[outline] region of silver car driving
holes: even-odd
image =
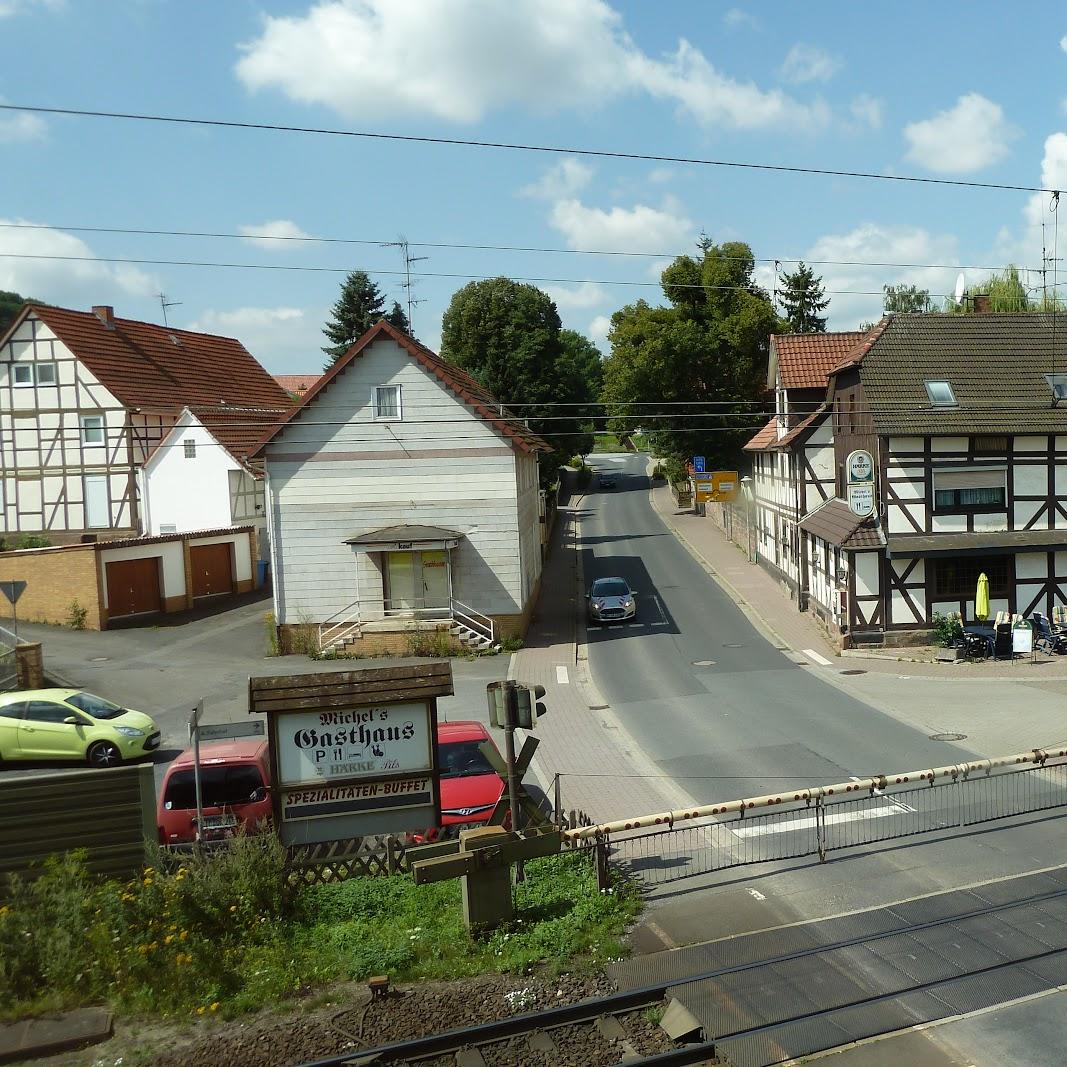
[[[595,580],[587,596],[589,621],[594,622],[622,621],[636,617],[636,598],[625,579],[618,577],[609,577]]]

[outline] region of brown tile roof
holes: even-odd
[[[771,335],[770,343],[778,364],[783,386],[788,389],[825,388],[830,374],[840,360],[864,338],[865,331],[851,332]]]
[[[777,430],[777,416],[772,416],[764,427],[759,430],[742,448],[746,451],[758,451],[769,450],[769,446],[774,446],[778,443]]]
[[[893,317],[892,314],[884,317],[868,331],[860,337],[859,341],[848,351],[844,353],[840,361],[833,367],[833,372],[836,373],[849,367],[859,364],[875,342],[883,333]]]
[[[955,556],[968,550],[981,550],[986,553],[991,549],[1016,550],[1046,550],[1061,549],[1067,546],[1067,530],[1045,530],[1034,529],[1009,531],[979,531],[925,535],[895,535],[888,538],[888,547],[895,556],[936,556],[944,554]]]
[[[249,454],[268,431],[283,420],[287,408],[265,409],[227,407],[205,407],[193,406],[188,409],[211,433],[234,459],[247,466]]]
[[[317,372],[308,374],[288,374],[274,375],[274,380],[288,393],[301,396],[314,386],[323,375]]]
[[[831,498],[802,519],[799,524],[803,530],[840,547],[851,550],[883,547],[885,543],[880,531],[871,518],[861,518],[850,509],[846,502],[838,498]]]
[[[363,335],[319,380],[294,406],[290,407],[278,425],[263,437],[250,455],[255,458],[277,434],[325,389],[378,338],[384,335],[392,339],[447,388],[505,437],[513,447],[528,453],[552,450],[550,445],[527,428],[520,420],[504,407],[479,383],[465,371],[447,361],[383,319]]]
[[[130,407],[178,409],[191,404],[217,405],[221,403],[281,409],[292,403],[290,398],[238,340],[113,317],[113,328],[108,328],[96,314],[36,304],[26,310],[40,318],[87,367],[122,403]]]
[[[1067,434],[1067,404],[1055,405],[1045,374],[1067,372],[1067,313],[1023,313],[946,314],[938,313],[895,315],[883,323],[866,350],[856,359],[863,389],[878,434]],[[957,408],[933,408],[925,387],[926,380],[944,380],[950,383],[958,403]]]

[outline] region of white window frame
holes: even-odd
[[[187,438],[183,442],[183,453],[185,459],[195,459],[197,454],[196,443],[195,439]]]
[[[374,387],[372,395],[372,405],[375,421],[391,422],[403,420],[402,389],[401,385],[380,385]],[[384,391],[389,391],[395,393],[395,414],[382,414],[382,406],[379,395]]]
[[[84,415],[80,417],[81,439],[82,444],[94,446],[102,446],[106,443],[105,424],[104,415]],[[93,440],[90,435],[97,430],[99,431],[99,440]]]
[[[58,369],[56,364],[52,362],[43,362],[34,365],[34,374],[38,385],[54,385],[58,384]],[[50,373],[50,377],[46,380],[42,375],[46,370]]]
[[[111,514],[109,490],[109,479],[107,475],[85,475],[84,480],[84,501],[85,523],[87,529],[106,529],[111,527]],[[90,514],[90,485],[98,490],[101,485],[103,486],[103,505],[104,515],[95,518],[104,517],[105,521],[93,521]],[[99,505],[99,499],[95,502]]]
[[[12,382],[15,387],[22,388],[33,387],[34,381],[33,365],[28,363],[15,363],[13,367]],[[28,378],[23,381],[19,381],[19,372],[24,370],[27,372]]]

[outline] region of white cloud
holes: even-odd
[[[836,330],[854,330],[861,321],[878,321],[883,311],[882,287],[886,284],[904,284],[929,289],[935,306],[940,306],[941,298],[952,291],[958,269],[951,265],[959,262],[957,240],[954,235],[936,234],[917,226],[889,226],[869,223],[857,227],[847,233],[826,235],[815,242],[804,257],[805,262],[826,261],[855,261],[901,263],[931,263],[948,265],[943,269],[919,267],[905,268],[829,266],[814,265],[815,272],[822,275],[825,288],[830,296],[829,327]]]
[[[862,125],[874,130],[881,128],[883,121],[883,106],[880,100],[864,93],[854,98],[850,105],[850,111],[853,117]]]
[[[121,318],[120,297],[144,297],[154,295],[161,287],[159,280],[132,266],[88,261],[94,258],[94,251],[82,240],[60,230],[48,228],[4,229],[3,249],[7,254],[48,257],[69,257],[64,259],[0,258],[0,289],[18,292],[22,295],[62,306],[82,307],[97,304],[115,304]],[[0,222],[29,222],[23,219],[0,219]]]
[[[320,331],[326,315],[309,314],[307,310],[291,307],[257,307],[247,306],[229,310],[206,310],[184,328],[192,330],[237,338],[259,362],[278,373],[290,368],[295,373],[320,368],[324,358],[320,350],[323,342]]]
[[[544,286],[545,291],[550,295],[559,308],[566,310],[573,309],[587,309],[605,303],[609,298],[609,291],[602,285],[595,282],[583,282],[573,287],[561,286]]]
[[[696,228],[679,203],[668,196],[660,209],[639,203],[627,208],[617,206],[607,209],[588,206],[577,199],[560,200],[553,205],[549,219],[551,225],[563,235],[569,247],[613,251],[667,252],[689,246]]]
[[[785,80],[795,84],[801,84],[818,81],[825,82],[831,79],[841,66],[840,60],[817,47],[803,43],[797,43],[791,48],[784,61],[781,70],[781,75]]]
[[[235,71],[249,90],[277,89],[301,103],[326,105],[347,118],[359,121],[390,119],[400,116],[433,117],[453,122],[475,123],[492,111],[518,106],[543,115],[566,109],[586,110],[638,92],[673,102],[698,121],[742,130],[775,126],[793,129],[822,125],[828,119],[825,104],[805,105],[776,90],[767,91],[719,73],[700,51],[681,38],[674,52],[657,59],[641,51],[624,29],[621,16],[604,0],[468,0],[460,5],[448,0],[318,0],[302,15],[265,16],[260,36],[244,45]]]
[[[608,351],[610,347],[608,343],[608,336],[611,326],[611,321],[609,316],[599,315],[592,320],[587,328],[586,333],[602,351]]]
[[[240,226],[240,234],[252,244],[262,247],[277,248],[289,246],[296,239],[308,238],[310,236],[291,220],[272,220],[259,225]]]
[[[66,6],[66,0],[0,0],[0,18],[13,16],[26,13],[32,9],[41,7],[53,10],[60,10]]]
[[[647,180],[653,183],[662,184],[674,180],[677,176],[677,172],[674,168],[666,167],[660,167],[652,169],[647,176]]]
[[[40,139],[45,135],[47,128],[46,123],[37,115],[28,113],[10,112],[0,112],[0,143],[11,143],[22,142]]]
[[[1060,39],[1060,45],[1061,49],[1067,52],[1067,35],[1066,35]]]
[[[980,170],[1001,160],[1008,154],[1008,145],[1020,132],[1006,120],[1001,107],[978,93],[970,93],[960,97],[954,107],[940,112],[928,119],[906,125],[904,135],[909,144],[907,158],[930,170],[941,173],[962,174]]]
[[[742,9],[734,7],[729,9],[723,14],[722,21],[727,28],[734,29],[746,28],[756,30],[761,29],[761,22],[756,16]]]
[[[572,197],[591,182],[594,171],[591,166],[573,157],[567,157],[546,171],[540,179],[521,188],[519,194],[539,199],[556,200]]]

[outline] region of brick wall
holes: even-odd
[[[91,544],[0,553],[0,581],[22,580],[27,582],[27,586],[18,602],[17,613],[19,620],[67,624],[71,602],[75,600],[87,611],[85,628],[96,630],[101,629],[101,602],[96,562],[96,549]],[[0,596],[0,618],[11,618],[14,610],[5,597]]]

